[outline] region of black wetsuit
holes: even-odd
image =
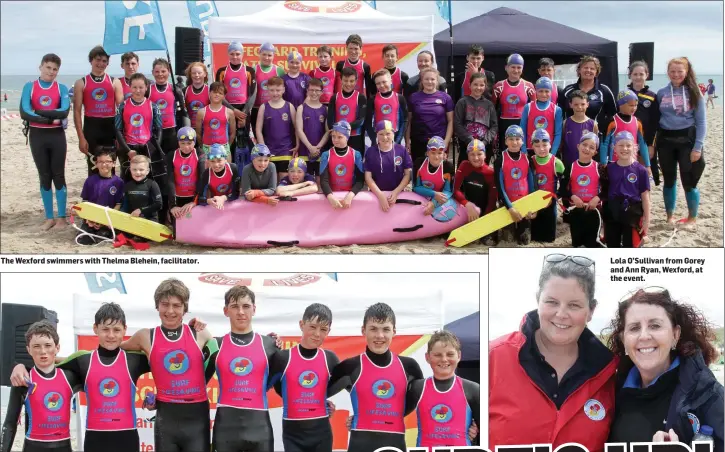
[[[139,450],[139,438],[138,429],[128,430],[116,430],[110,431],[86,430],[84,438],[84,452],[134,452]],[[82,351],[72,355],[69,359],[58,365],[59,368],[73,372],[84,387],[90,366],[92,354],[90,351]],[[135,384],[141,375],[150,372],[150,368],[147,357],[141,353],[126,352],[126,360],[131,379]],[[101,362],[107,366],[113,364],[121,349],[109,350],[99,346],[97,350]]]
[[[464,393],[468,404],[472,412],[473,419],[477,426],[480,426],[480,387],[477,383],[461,378]],[[426,380],[415,380],[410,383],[406,396],[406,412],[408,407],[417,408],[421,398]],[[455,381],[455,377],[445,380],[439,380],[434,378],[433,382],[438,391],[443,392],[450,390]]]
[[[212,438],[212,452],[272,452],[274,448],[274,442],[273,431],[268,410],[239,409],[223,406],[217,406]],[[216,371],[216,360],[218,353],[218,348],[221,347],[223,337],[216,337],[217,350],[212,350],[208,346],[204,348],[204,356],[208,361],[205,373],[207,382],[211,379]],[[272,363],[278,350],[273,337],[261,336],[268,362]],[[233,342],[238,345],[247,345],[253,340],[255,332],[242,334],[230,333]]]
[[[154,446],[156,451],[171,452],[191,452],[208,451],[210,443],[209,412],[210,408],[208,399],[202,402],[186,403],[172,403],[156,400],[156,418],[154,426]],[[161,329],[169,339],[178,339],[182,333],[183,325],[174,330],[169,330],[162,326]],[[153,342],[155,329],[150,329],[151,345]],[[192,329],[192,333],[196,336],[196,332]]]
[[[401,450],[406,450],[405,438],[404,434],[352,430],[350,437],[348,452],[371,452],[379,448],[386,446],[396,447]],[[348,391],[352,391],[352,386],[361,375],[361,359],[358,355],[344,360],[333,370],[329,386],[336,386],[340,380],[344,380]],[[398,356],[403,366],[409,385],[414,380],[423,379],[423,374],[418,364],[412,357]],[[387,367],[391,362],[392,354],[389,350],[382,354],[376,354],[366,347],[365,353],[372,363],[380,367]],[[415,405],[409,407],[406,402],[405,416],[415,409]]]
[[[95,153],[98,146],[107,147],[115,147],[115,121],[114,117],[89,117],[84,114],[82,127],[83,135],[88,143],[88,149],[89,153],[86,157],[89,177],[96,170],[92,169],[95,164],[91,157]],[[102,76],[98,77],[92,74],[89,74],[96,83],[102,83],[107,74],[105,72]],[[85,89],[86,77],[82,77],[82,81]],[[114,77],[109,77],[112,85],[114,81]],[[113,95],[113,91],[109,94]]]
[[[162,206],[162,198],[160,188],[156,182],[147,177],[140,181],[131,180],[125,183],[122,211],[130,213],[137,209],[141,210],[141,217],[155,222],[159,222],[159,212]]]
[[[17,387],[12,387],[9,396],[5,420],[2,426],[2,434],[0,438],[0,452],[10,452],[13,444],[20,416],[26,396],[28,391],[28,387],[22,386]],[[70,439],[55,441],[43,442],[30,440],[26,438],[24,443],[23,452],[40,452],[44,451],[61,452],[72,452]],[[79,379],[72,371],[66,370],[61,370],[64,374],[74,394],[83,389],[83,385]],[[55,367],[52,373],[47,374],[41,371],[36,367],[36,371],[43,377],[52,378],[55,374]],[[31,420],[26,410],[25,417],[26,435],[31,422]],[[70,410],[70,401],[67,401],[68,405],[64,409]]]
[[[306,420],[297,420],[283,419],[283,443],[285,452],[332,452],[333,439],[329,416]],[[281,379],[290,359],[290,349],[278,351],[270,365],[270,374],[273,378],[275,391],[284,398]],[[329,350],[324,350],[328,370],[331,372],[340,362],[335,353]],[[333,396],[345,388],[346,383],[340,379],[335,387],[328,386],[327,393],[328,398]],[[308,349],[298,345],[300,355],[307,359],[312,359],[319,349]]]
[[[186,109],[182,92],[177,86],[166,84],[161,85],[156,82],[156,90],[163,92],[170,86],[173,90],[175,101],[174,113],[176,125],[173,127],[163,128],[161,132],[161,142],[162,150],[164,154],[172,152],[178,148],[177,130],[182,127],[190,125],[190,121]]]

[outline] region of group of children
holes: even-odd
[[[574,90],[564,99],[552,79],[555,65],[549,57],[540,60],[539,79],[533,84],[522,78],[524,59],[520,54],[509,55],[506,66],[507,79],[496,82],[492,73],[483,69],[483,49],[476,45],[470,47],[455,110],[446,106],[451,97],[440,91],[440,79],[427,50],[418,55],[419,76],[409,77],[397,67],[397,49],[393,44],[383,47],[384,67],[371,75],[370,66],[361,59],[362,39],[352,34],[346,41],[347,57],[332,68],[332,50],[324,45],[316,49],[319,65],[308,74],[301,72],[302,55],[294,50],[287,55],[287,72],[274,63],[276,48],[267,42],[259,47],[260,62],[253,67],[243,64],[244,45],[236,41],[228,45],[229,64],[219,69],[211,85],[203,62],[192,63],[187,69],[187,88],[181,92],[168,83],[169,62],[158,58],[153,65],[154,84],[137,71],[138,57],[132,53],[121,56],[126,77],[111,81],[104,71],[108,58],[102,48],[91,50],[92,73],[76,84],[76,117],[85,108],[84,129],[104,119],[91,116],[97,110],[105,113],[112,106],[93,84],[112,84],[117,104],[113,142],[126,185],[123,190],[131,199],[121,202],[103,192],[105,185],[119,186],[103,167],[114,154],[101,139],[88,140],[101,129],[89,127],[80,150],[96,149],[93,167],[103,174],[87,179],[83,199],[172,225],[195,206],[212,206],[222,210],[226,202],[239,199],[276,205],[280,196],[299,196],[321,192],[334,208],[349,208],[356,194],[366,186],[377,196],[382,211],[390,211],[401,191],[410,189],[430,200],[423,211],[426,215],[451,198],[466,206],[470,222],[502,205],[509,209],[515,222],[512,231],[519,243],[555,241],[558,208],[563,209],[565,221],[581,217],[578,195],[571,198],[573,174],[589,161],[581,152],[582,139],[590,132],[597,136],[593,158],[598,161],[597,176],[586,175],[594,199],[608,200],[607,207],[620,198],[625,215],[587,207],[585,232],[572,224],[572,245],[600,246],[605,235],[607,246],[638,246],[647,233],[649,217],[649,177],[636,177],[640,165],[651,175],[649,150],[636,113],[639,95],[629,89],[619,93],[616,100],[619,109],[604,132],[599,130],[600,121],[586,116],[590,98],[584,91]],[[628,186],[608,183],[600,168],[619,161],[618,144],[624,132],[633,140],[632,176],[641,191],[633,193]],[[539,188],[561,196],[546,209],[522,219],[512,203]],[[447,158],[453,139],[460,145],[460,165],[456,169]],[[101,225],[85,224],[84,229],[93,228],[108,235]],[[567,103],[572,113],[564,119],[563,104]],[[499,233],[483,239],[496,244]],[[432,105],[423,108],[418,96]],[[429,130],[411,136],[411,130]],[[85,244],[97,240],[85,235]]]
[[[361,329],[367,344],[365,351],[341,361],[334,352],[321,348],[332,327],[332,311],[318,302],[307,307],[299,322],[301,336],[298,345],[281,351],[281,341],[255,332],[251,323],[257,307],[254,292],[244,286],[234,286],[224,296],[224,315],[229,318],[231,332],[215,338],[200,319],[182,320],[189,309],[190,290],[179,280],[168,279],[159,285],[153,298],[162,325],[140,330],[124,341],[127,326],[124,312],[117,303],[105,303],[97,310],[93,327],[100,345],[93,351],[78,351],[55,366],[60,346],[56,328],[46,320],[32,324],[25,333],[26,349],[35,364],[28,368],[19,364],[13,370],[11,392],[4,424],[0,452],[10,452],[23,405],[25,409],[25,451],[53,450],[70,451],[70,401],[76,392],[85,391],[88,406],[84,450],[91,452],[130,452],[139,450],[135,399],[144,400],[144,408],[155,409],[154,438],[155,450],[197,452],[203,450],[226,451],[274,451],[273,430],[268,409],[267,393],[273,386],[283,402],[283,442],[285,451],[332,452],[333,442],[330,416],[334,406],[327,400],[345,388],[350,393],[353,407],[348,451],[367,452],[389,445],[405,450],[405,416],[415,411],[418,418],[418,447],[468,446],[478,433],[480,389],[477,383],[455,376],[462,350],[458,338],[448,331],[436,331],[429,340],[425,357],[434,375],[425,379],[416,360],[390,352],[396,324],[395,312],[387,304],[378,303],[366,308]],[[208,383],[216,375],[219,389],[214,425],[210,434]],[[137,393],[137,379],[151,371],[156,392]]]

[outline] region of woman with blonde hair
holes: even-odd
[[[576,83],[568,85],[564,89],[564,97],[560,98],[559,105],[565,113],[566,117],[572,116],[573,112],[569,104],[570,100],[570,95],[576,90],[580,90],[587,94],[589,103],[586,113],[587,117],[595,120],[598,126],[598,129],[602,131],[606,130],[614,115],[617,111],[615,96],[610,88],[599,81],[599,77],[602,67],[598,57],[587,55],[582,57],[577,66],[577,73],[579,77]]]
[[[658,157],[664,180],[663,194],[668,224],[675,224],[674,214],[677,192],[676,186],[678,165],[688,209],[688,217],[677,222],[681,224],[692,225],[696,223],[700,201],[700,195],[697,185],[705,169],[705,160],[703,155],[704,141],[706,134],[705,100],[698,88],[694,69],[687,57],[670,59],[667,66],[667,74],[671,82],[657,92],[657,102],[660,113],[659,126],[655,140]]]

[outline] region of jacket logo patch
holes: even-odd
[[[584,412],[589,419],[596,421],[600,421],[605,418],[606,411],[602,403],[595,399],[589,399],[584,405]]]
[[[699,420],[695,414],[688,412],[687,414],[689,422],[692,425],[693,431],[696,435],[698,433],[700,429],[700,425],[701,425]]]

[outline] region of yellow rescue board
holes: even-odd
[[[472,242],[513,223],[513,220],[506,207],[502,207],[472,222],[458,228],[452,231],[446,243],[447,246],[462,247]],[[539,190],[513,202],[513,206],[523,217],[531,212],[535,212],[548,206],[551,202],[555,202],[551,193],[543,190]]]
[[[134,217],[127,213],[88,202],[81,202],[73,207],[74,213],[78,216],[86,220],[104,225],[113,227],[114,229],[139,236],[155,242],[162,242],[173,237],[172,232],[167,226],[142,218]]]

